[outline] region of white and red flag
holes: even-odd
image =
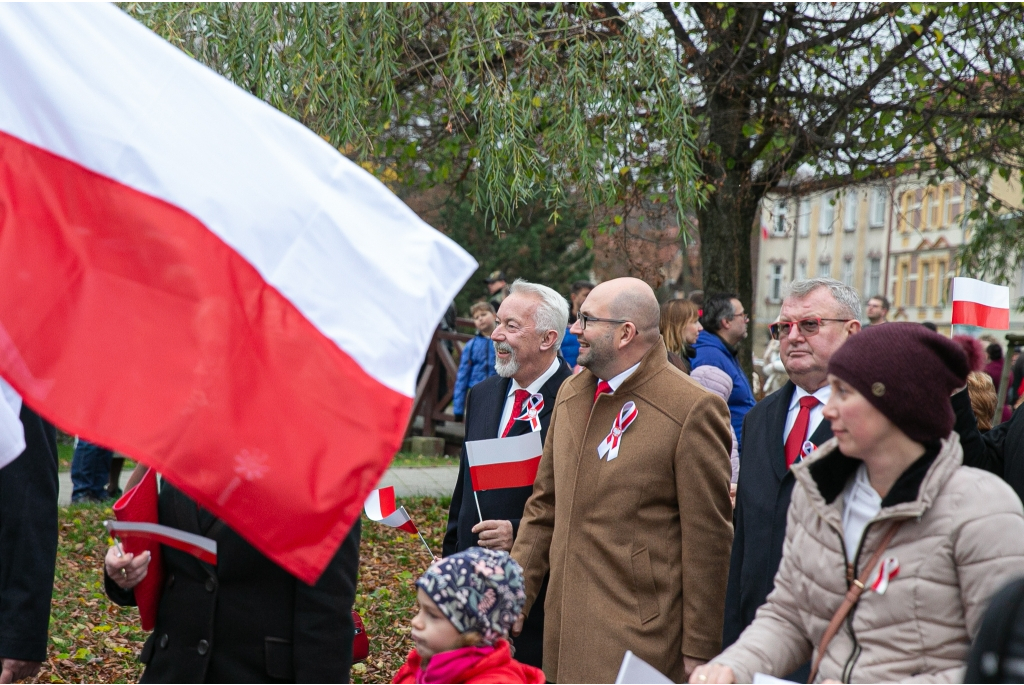
[[[1008,287],[995,285],[971,278],[955,277],[953,281],[953,301],[952,324],[968,325],[1001,330],[1009,330],[1010,308],[1010,295]]]
[[[374,521],[390,527],[397,528],[413,534],[418,534],[418,530],[403,506],[397,508],[394,486],[388,486],[371,491],[364,504],[364,510],[368,518]]]
[[[120,538],[136,538],[144,540],[149,540],[181,550],[194,556],[203,561],[213,565],[217,565],[217,544],[215,540],[171,527],[149,522],[134,522],[115,520],[106,520],[104,524],[110,536]]]
[[[533,486],[543,450],[539,431],[532,431],[518,436],[466,442],[467,459],[469,464],[471,481],[474,491]]]
[[[437,322],[476,264],[466,252],[421,220],[382,184],[311,131],[193,60],[109,4],[0,4],[0,373],[32,408],[63,429],[136,458],[157,470],[279,564],[308,583],[314,581],[329,562],[403,439],[419,367]]]

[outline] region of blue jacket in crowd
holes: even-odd
[[[455,385],[453,401],[455,415],[464,415],[466,396],[470,388],[488,377],[496,374],[495,365],[495,353],[492,341],[478,332],[473,339],[466,343],[462,353]]]
[[[576,366],[580,345],[577,336],[569,332],[571,327],[567,327],[561,344],[560,349],[563,358],[571,369]]]
[[[695,346],[696,355],[692,360],[692,369],[707,365],[723,369],[733,380],[733,389],[728,401],[731,417],[731,422],[738,441],[742,441],[743,420],[746,414],[756,403],[750,386],[737,359],[722,340],[713,333],[704,330],[699,333]],[[742,450],[742,442],[738,445]]]

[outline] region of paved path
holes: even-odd
[[[424,496],[451,496],[458,474],[459,466],[453,466],[425,467],[398,467],[389,469],[381,481],[381,486],[394,485],[397,497]],[[64,507],[70,503],[72,487],[70,471],[59,472],[59,504]],[[126,483],[131,471],[127,469],[121,473],[121,488]]]

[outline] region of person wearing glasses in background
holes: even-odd
[[[787,513],[795,480],[789,469],[833,436],[829,421],[822,414],[831,392],[826,376],[830,358],[848,338],[860,331],[861,302],[855,289],[830,278],[813,278],[792,283],[783,302],[778,320],[769,327],[773,338],[780,342],[780,357],[790,379],[781,389],[765,398],[750,410],[743,427],[734,525],[735,529],[726,600],[723,648],[732,644],[753,620],[755,614],[773,588],[785,538]],[[803,683],[808,673],[793,677]]]
[[[717,367],[732,379],[732,389],[727,401],[730,411],[732,425],[741,450],[743,441],[741,433],[745,415],[755,405],[755,399],[749,382],[737,358],[739,343],[746,337],[749,320],[738,297],[731,293],[711,293],[705,297],[700,322],[704,329],[698,335],[694,348],[696,353],[692,360],[691,375],[699,380],[700,376],[697,371],[700,367],[709,366]]]

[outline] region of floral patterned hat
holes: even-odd
[[[485,645],[493,645],[496,640],[507,636],[525,603],[523,569],[505,552],[473,547],[442,559],[436,560],[415,583],[425,592],[460,633],[477,632],[481,634]]]

